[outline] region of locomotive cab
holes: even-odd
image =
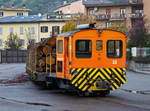
[[[69,81],[72,86],[76,89],[82,92],[99,92],[113,90],[117,89],[126,83],[126,36],[122,33],[117,31],[109,30],[106,29],[102,30],[87,28],[84,27],[84,29],[76,30],[78,31],[64,33],[59,35],[56,39],[56,77],[65,80]]]

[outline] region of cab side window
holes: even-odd
[[[90,58],[92,55],[92,44],[91,40],[77,40],[76,43],[76,57],[79,58]]]
[[[63,40],[58,40],[57,45],[58,43],[57,47],[57,51],[60,55],[63,51]]]
[[[123,54],[123,42],[120,40],[108,40],[107,43],[107,57],[110,58],[121,58]]]

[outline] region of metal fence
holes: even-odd
[[[140,57],[150,57],[150,48],[137,48],[137,56]]]
[[[135,47],[131,49],[132,56],[135,57],[150,57],[150,48],[137,48]]]
[[[25,63],[26,61],[26,55],[27,51],[25,50],[0,50],[0,63]]]

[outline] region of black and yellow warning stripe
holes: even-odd
[[[102,81],[106,81],[110,83],[110,87],[112,91],[113,90],[117,89],[121,86],[126,83],[126,73],[125,75],[126,69],[124,68],[72,68],[71,71],[72,76],[71,79],[73,85],[77,88],[83,91],[87,91],[91,89],[92,88],[92,90],[97,90],[97,88],[93,89],[92,87],[93,87],[95,83],[99,80]]]

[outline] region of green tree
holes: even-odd
[[[62,32],[66,32],[76,30],[76,26],[78,25],[85,24],[95,23],[96,22],[94,18],[95,17],[89,16],[87,16],[82,14],[78,14],[78,16],[72,17],[72,21],[65,22],[67,23],[63,26],[62,31]]]
[[[137,20],[136,21],[131,29],[130,28],[129,35],[129,42],[132,46],[133,48],[133,46],[136,47],[144,47],[150,45],[150,34],[148,32],[148,27],[146,26],[147,22],[148,21],[144,18]]]
[[[80,15],[73,18],[75,24],[78,25],[83,24],[87,24],[96,23],[95,17],[81,14],[80,13],[77,15]]]
[[[30,43],[31,38],[32,40],[31,28],[27,27],[29,28],[25,29],[26,37],[26,41],[27,47]]]
[[[70,21],[66,22],[66,23],[62,28],[62,32],[67,32],[72,31],[76,29],[76,26],[73,21]]]
[[[18,34],[15,34],[11,33],[8,37],[8,38],[5,42],[5,46],[7,49],[16,50],[20,49],[22,46],[20,38],[16,35]]]

